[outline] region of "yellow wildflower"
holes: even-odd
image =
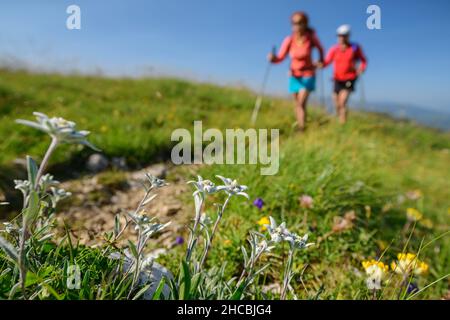
[[[421,224],[425,227],[429,229],[432,229],[434,224],[433,223],[430,219],[423,219],[422,221],[421,219]]]
[[[270,221],[268,217],[262,217],[261,219],[257,221],[257,224],[261,226],[261,231],[266,231],[267,229],[267,225],[270,225]]]
[[[366,284],[369,290],[380,290],[382,281],[385,277],[387,272],[389,271],[389,267],[382,262],[373,259],[367,260],[362,262],[362,265],[367,275]]]
[[[397,256],[397,261],[394,261],[390,264],[393,271],[399,274],[406,275],[413,273],[419,275],[426,273],[430,267],[424,262],[419,260],[415,254],[411,253],[399,253]]]
[[[414,208],[408,208],[406,212],[407,219],[410,221],[414,222],[419,221],[423,218],[423,214],[421,212]]]

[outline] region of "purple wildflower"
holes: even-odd
[[[182,245],[184,242],[184,238],[180,236],[177,236],[175,240],[175,244],[180,245]]]
[[[263,199],[259,198],[258,198],[254,200],[253,205],[257,207],[260,211],[261,210],[264,204],[264,203]]]

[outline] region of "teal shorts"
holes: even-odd
[[[289,80],[289,90],[290,94],[297,93],[302,90],[306,90],[310,92],[314,91],[315,89],[315,84],[316,80],[315,76],[307,77],[297,77],[291,76]]]

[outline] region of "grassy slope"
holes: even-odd
[[[241,183],[248,184],[251,198],[262,197],[266,203],[262,213],[244,201],[232,203],[218,239],[218,249],[213,252],[211,263],[225,259],[231,260],[230,273],[240,261],[239,244],[243,243],[247,230],[255,228],[255,223],[263,214],[286,220],[293,230],[301,232],[308,231],[302,221],[304,214],[298,203],[298,196],[305,193],[315,197],[315,206],[308,214],[308,227],[313,242],[330,230],[334,216],[354,209],[358,215],[357,227],[338,236],[331,236],[298,260],[296,266],[300,271],[306,261],[310,263],[304,277],[306,288],[305,297],[316,294],[321,284],[325,286],[321,297],[335,298],[360,296],[361,292],[361,279],[354,274],[363,258],[375,257],[393,240],[384,260],[388,262],[402,249],[405,239],[400,233],[405,221],[405,208],[412,206],[419,208],[433,224],[431,228],[418,224],[409,246],[411,251],[417,251],[422,239],[426,242],[448,230],[450,187],[450,142],[449,135],[404,122],[397,122],[385,117],[363,113],[352,113],[350,123],[342,128],[319,111],[313,111],[309,131],[303,135],[295,135],[290,128],[293,118],[289,102],[274,99],[265,105],[258,124],[261,128],[281,128],[281,161],[279,174],[274,177],[260,176],[257,166],[208,166],[200,169],[204,176],[211,177],[215,174],[236,177]],[[13,123],[11,119],[22,118],[30,119],[31,111],[39,111],[68,118],[77,122],[80,128],[93,131],[91,141],[100,147],[110,156],[126,156],[130,163],[143,163],[170,152],[170,132],[177,127],[191,128],[193,120],[203,119],[205,127],[233,128],[238,127],[246,128],[254,97],[249,91],[195,84],[173,79],[149,80],[116,80],[87,77],[48,75],[31,75],[27,73],[0,71],[0,167],[6,168],[12,160],[25,154],[40,155],[48,142],[43,136]],[[427,247],[423,254],[431,269],[430,275],[421,281],[421,285],[448,273],[450,251],[448,236]],[[83,156],[85,152],[73,147],[59,150],[55,161],[63,162]],[[398,202],[397,197],[412,189],[420,189],[425,196],[419,201]],[[424,293],[423,297],[441,297],[447,285],[445,280]]]

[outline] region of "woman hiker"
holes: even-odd
[[[290,69],[289,92],[293,95],[295,100],[297,121],[299,130],[302,131],[305,129],[306,119],[306,109],[308,98],[310,93],[315,90],[315,69],[317,64],[322,64],[324,56],[323,48],[315,32],[308,24],[308,16],[303,12],[296,12],[291,16],[292,34],[286,37],[283,42],[277,55],[272,53],[268,55],[269,61],[273,63],[281,63],[289,53],[291,60]],[[319,63],[313,63],[312,58],[312,54],[313,48],[317,48],[319,52]]]
[[[364,72],[367,66],[367,60],[361,48],[358,44],[350,42],[350,25],[342,25],[337,29],[338,43],[328,51],[323,67],[325,67],[334,62],[334,89],[333,98],[339,120],[342,125],[347,121],[347,102],[350,95],[354,90],[357,78]],[[359,66],[355,65],[359,60]],[[321,67],[320,63],[318,66]]]

